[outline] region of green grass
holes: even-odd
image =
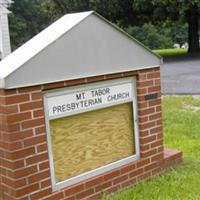
[[[157,176],[153,178],[148,181],[140,183],[133,187],[122,191],[112,196],[105,196],[103,200],[200,200],[200,99],[194,98],[189,96],[187,97],[165,97],[163,100],[164,131],[165,139],[165,146],[169,148],[177,148],[183,151],[184,163],[180,166],[161,176]]]
[[[187,54],[187,50],[183,49],[162,49],[158,50],[153,50],[153,52],[159,55],[164,57],[171,56],[178,56]]]

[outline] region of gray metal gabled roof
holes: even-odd
[[[161,58],[154,54],[147,48],[117,27],[113,25],[95,12],[91,11],[89,12],[85,12],[65,15],[19,48],[0,62],[0,88],[11,88],[22,87],[55,82],[64,80],[68,80],[87,77],[128,71],[159,66],[161,62]]]

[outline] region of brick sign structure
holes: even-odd
[[[22,200],[51,199],[61,200],[88,199],[99,199],[103,193],[109,193],[133,185],[142,180],[147,179],[154,175],[162,173],[170,167],[180,163],[182,159],[181,152],[177,150],[165,150],[163,144],[160,72],[160,58],[94,12],[86,12],[67,15],[60,19],[10,55],[0,63],[0,123],[0,199]]]

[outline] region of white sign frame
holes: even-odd
[[[99,83],[92,83],[86,84],[79,86],[69,87],[58,89],[51,90],[44,93],[44,98],[45,118],[47,134],[47,141],[49,158],[50,166],[51,177],[52,187],[53,191],[59,190],[63,188],[77,183],[96,176],[129,163],[138,160],[140,156],[139,139],[138,116],[137,106],[136,85],[136,80],[135,76],[130,78],[124,78],[112,80],[97,82]],[[122,84],[126,84],[131,82],[132,86],[132,96],[130,100],[128,100],[112,103],[106,106],[105,105],[99,106],[96,108],[85,109],[84,111],[81,111],[81,113],[99,109],[116,105],[123,104],[128,102],[132,102],[133,112],[134,139],[135,143],[135,149],[136,153],[133,155],[120,160],[98,168],[81,174],[77,176],[73,177],[61,182],[57,183],[56,182],[55,172],[54,167],[52,147],[51,140],[49,120],[69,116],[68,114],[64,114],[57,116],[53,117],[49,117],[48,102],[48,98],[69,94],[80,91],[101,88],[105,88],[110,86],[114,86]],[[74,112],[73,115],[77,114],[79,112]]]

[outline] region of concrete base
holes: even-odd
[[[178,150],[170,149],[165,149],[164,152],[164,168],[166,169],[170,167],[172,167],[181,163],[182,163],[182,152]]]

